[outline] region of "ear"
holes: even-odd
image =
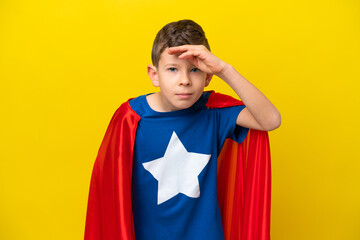
[[[205,85],[206,88],[210,83],[211,80],[213,76],[213,74],[206,74]]]
[[[159,87],[159,82],[157,68],[154,66],[150,64],[147,67],[147,72],[149,76],[154,87]]]

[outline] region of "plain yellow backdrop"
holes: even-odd
[[[195,20],[204,28],[214,54],[232,65],[267,96],[282,114],[282,126],[270,134],[272,161],[272,196],[271,235],[274,240],[342,239],[351,240],[360,239],[360,172],[359,135],[360,4],[358,0],[249,1],[225,0],[221,1],[97,0],[1,0],[0,5],[0,195],[0,239],[8,240],[83,239],[88,192],[92,167],[105,130],[113,113],[121,103],[131,97],[155,91],[146,73],[146,67],[151,61],[150,55],[152,43],[158,30],[168,22],[187,18]],[[208,88],[235,96],[231,89],[216,76]]]

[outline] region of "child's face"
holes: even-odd
[[[178,55],[169,55],[166,48],[161,55],[158,66],[156,69],[156,74],[154,75],[155,81],[152,78],[153,86],[160,87],[160,91],[162,108],[166,111],[172,111],[184,109],[191,107],[200,97],[203,93],[204,87],[208,86],[212,76],[211,74],[207,74],[199,70],[186,59],[178,59]]]

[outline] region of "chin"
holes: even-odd
[[[186,109],[191,107],[195,102],[186,102],[182,104],[178,104],[178,106],[176,106],[177,108],[183,110],[181,109]]]

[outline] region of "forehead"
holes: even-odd
[[[169,48],[167,48],[161,53],[159,61],[159,67],[161,66],[170,65],[168,64],[173,64],[185,66],[193,66],[188,60],[184,59],[178,59],[179,54],[172,55],[168,54],[167,49]]]

